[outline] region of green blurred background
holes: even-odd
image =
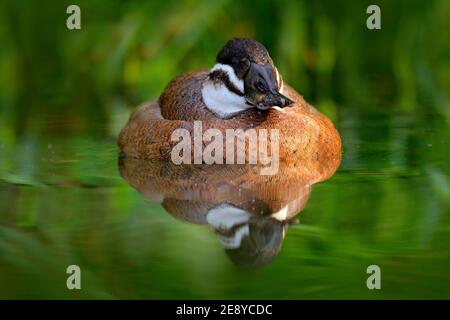
[[[450,40],[450,0],[415,1],[406,0],[376,1],[143,1],[24,1],[2,0],[0,7],[0,298],[382,298],[450,298],[450,164]],[[343,139],[343,161],[337,174],[329,181],[315,186],[309,204],[302,214],[302,223],[289,229],[282,251],[272,264],[256,271],[239,270],[229,262],[211,229],[174,221],[161,207],[147,203],[119,177],[117,166],[116,137],[132,109],[143,101],[157,97],[169,80],[185,71],[211,68],[218,51],[228,39],[238,36],[253,37],[266,46],[285,80],[334,122]],[[65,265],[76,264],[82,266],[85,288],[74,293],[65,289]],[[372,292],[365,287],[365,267],[371,264],[379,264],[383,272],[383,291]],[[366,29],[366,8],[370,3],[381,6],[382,30]],[[81,30],[66,29],[66,9],[71,3],[81,6]]]

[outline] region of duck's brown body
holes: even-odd
[[[230,119],[221,119],[207,109],[202,99],[202,84],[207,76],[207,72],[201,71],[185,74],[171,81],[159,99],[142,105],[131,115],[129,120],[119,136],[119,146],[122,152],[128,157],[161,159],[170,160],[170,152],[177,141],[171,141],[172,132],[179,128],[185,128],[193,134],[195,120],[201,120],[203,131],[212,128],[218,129],[225,135],[225,129],[279,129],[279,153],[281,161],[292,161],[298,159],[314,159],[328,163],[332,166],[337,166],[341,158],[341,141],[338,133],[331,122],[303,99],[295,90],[285,84],[283,93],[295,102],[291,107],[284,108],[285,113],[274,109],[263,111],[253,108],[244,111]]]
[[[202,94],[202,86],[208,75],[208,71],[194,71],[182,75],[176,78],[169,83],[159,98],[158,103],[161,109],[161,114],[164,119],[171,120],[184,120],[188,121],[201,120],[209,120],[216,117],[212,112],[207,109],[203,101]]]

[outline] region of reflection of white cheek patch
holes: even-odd
[[[236,249],[240,247],[241,245],[242,240],[245,236],[249,235],[249,226],[247,225],[243,225],[245,226],[240,227],[235,231],[233,235],[229,237],[224,237],[226,236],[219,235],[219,238],[222,244],[225,249]]]
[[[243,94],[244,92],[244,83],[242,80],[238,79],[232,67],[228,65],[218,63],[209,71],[211,72],[215,71],[220,70],[226,73],[231,83]]]
[[[207,222],[216,229],[222,229],[228,230],[232,228],[233,226],[247,222],[250,218],[250,214],[244,210],[240,209],[228,204],[222,204],[210,210],[207,215]]]
[[[242,224],[247,223],[251,215],[247,212],[243,210],[228,204],[223,204],[211,209],[208,213],[206,218],[208,223],[216,230],[229,230],[238,225]],[[232,235],[228,236],[220,235],[219,233],[219,238],[223,245],[227,249],[235,249],[240,247],[242,240],[245,236],[249,235],[250,230],[248,224],[246,224],[239,227],[234,231]]]

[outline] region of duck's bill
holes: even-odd
[[[294,103],[294,101],[282,94],[278,92],[277,91],[274,98],[275,102],[273,106],[280,107],[278,108],[283,108],[290,105]]]
[[[264,100],[258,103],[254,103],[248,102],[250,104],[256,107],[260,110],[267,110],[271,108],[276,108],[274,109],[280,110],[283,108],[288,106],[294,103],[295,102],[282,94],[278,92],[274,93],[276,94],[271,94],[267,96]]]
[[[260,110],[267,110],[273,107],[269,105],[259,104],[257,104],[256,107]]]

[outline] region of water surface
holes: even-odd
[[[343,160],[339,169],[331,179],[313,185],[304,209],[293,221],[285,226],[285,235],[272,259],[258,268],[237,266],[225,251],[220,236],[211,225],[188,222],[172,215],[159,204],[150,201],[121,177],[114,137],[104,138],[50,134],[44,135],[23,135],[14,141],[3,138],[0,147],[0,298],[303,298],[450,298],[450,235],[449,122],[444,118],[427,114],[427,122],[416,123],[407,113],[389,114],[374,111],[346,117],[338,125],[344,144]],[[369,291],[366,286],[366,267],[373,264],[380,265],[382,273],[382,290]],[[80,266],[82,273],[82,290],[69,291],[66,287],[66,267],[73,264]],[[44,115],[36,121],[44,121],[49,127],[62,125]]]

